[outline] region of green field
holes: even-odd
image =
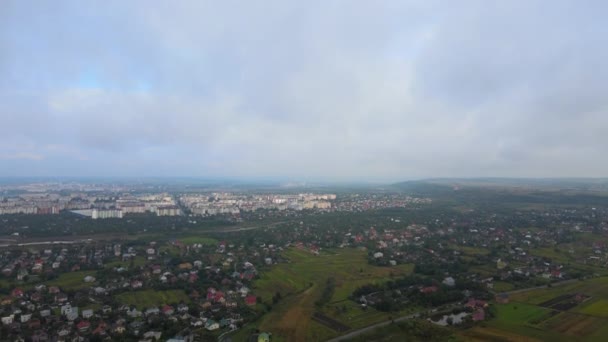
[[[189,237],[184,237],[177,239],[180,241],[185,244],[189,244],[187,245],[194,244],[213,245],[217,245],[219,241],[213,238],[212,238],[201,236],[187,236]]]
[[[563,263],[568,265],[566,269],[568,271],[577,271],[583,274],[591,274],[608,275],[607,269],[598,265],[579,263],[574,256],[578,255],[584,255],[588,254],[588,245],[586,245],[579,243],[565,245],[554,248],[539,248],[530,250],[530,254],[535,256],[548,258],[555,262]],[[574,253],[572,254],[569,252],[570,248]]]
[[[539,342],[544,340],[520,334],[516,331],[503,330],[486,326],[479,325],[469,329],[458,332],[461,341],[474,342],[485,342],[489,341],[502,342]]]
[[[152,307],[156,307],[167,304],[176,304],[182,302],[187,303],[191,302],[189,298],[183,290],[169,290],[165,291],[145,290],[140,291],[136,291],[123,293],[116,296],[118,302],[130,305],[134,305],[141,310]]]
[[[508,304],[496,304],[496,320],[491,324],[497,327],[504,328],[512,328],[521,325],[532,325],[535,320],[541,319],[549,314],[551,310],[537,306],[521,303],[512,303]]]
[[[448,247],[453,249],[459,251],[465,255],[473,256],[480,255],[488,255],[490,251],[487,248],[479,247],[463,246],[457,245],[449,245]]]
[[[594,316],[604,317],[608,317],[608,300],[604,299],[602,299],[595,301],[590,303],[590,304],[585,306],[578,311],[582,313],[587,314]]]
[[[511,299],[517,301],[538,304],[563,294],[570,293],[580,293],[591,296],[595,299],[608,299],[608,277],[600,277],[582,281],[577,281],[563,285],[555,286],[549,288],[533,290],[520,293],[511,296]]]
[[[123,267],[127,268],[131,265],[131,261],[115,261],[105,264],[104,267],[107,268]],[[133,260],[133,266],[136,267],[144,266],[147,262],[145,257],[141,256],[136,256]]]
[[[359,305],[347,299],[353,290],[365,284],[377,282],[384,282],[400,275],[410,274],[414,266],[409,264],[390,267],[376,267],[368,264],[366,251],[354,249],[337,249],[321,253],[318,257],[305,250],[290,248],[283,253],[290,262],[273,266],[271,270],[262,274],[254,286],[254,293],[262,298],[264,302],[270,303],[273,295],[279,291],[284,298],[255,324],[261,330],[273,333],[273,341],[317,341],[337,336],[336,332],[311,320],[312,313],[316,310],[321,310],[327,315],[353,328],[369,325],[379,321],[387,320],[389,315],[372,309],[362,310]],[[328,303],[322,308],[316,308],[314,302],[321,297],[326,280],[331,277],[335,279],[335,289]]]
[[[496,305],[496,317],[485,324],[466,331],[462,333],[464,338],[475,341],[482,340],[494,340],[515,341],[527,339],[545,341],[606,341],[608,334],[608,276],[581,281],[577,281],[548,288],[531,290],[511,295],[511,302],[507,304]],[[581,294],[591,297],[584,302],[564,310],[560,309],[556,310],[545,308],[538,305],[563,295],[572,295]]]
[[[503,292],[510,291],[514,289],[514,285],[510,283],[502,281],[495,281],[494,283],[493,290],[497,292]]]
[[[554,341],[567,341],[568,339],[550,330],[547,330],[538,325],[551,317],[551,310],[533,305],[522,303],[510,303],[508,304],[496,304],[496,316],[495,318],[472,329],[463,332],[462,335],[468,340],[483,341],[481,340],[514,341],[539,341],[550,339]]]
[[[482,277],[486,277],[493,276],[497,271],[495,270],[497,270],[495,265],[489,265],[485,264],[485,265],[474,266],[470,268],[469,267],[469,272],[473,273],[477,273],[481,275]]]
[[[81,307],[81,311],[82,310],[92,309],[93,311],[97,311],[101,309],[102,307],[102,305],[98,303],[90,303],[83,307]]]
[[[562,336],[570,340],[585,341],[606,341],[606,336],[601,332],[606,325],[606,320],[592,316],[569,312],[565,312],[546,322],[545,326],[546,330],[558,333]],[[602,339],[598,339],[599,335],[604,337]]]
[[[566,262],[572,259],[572,256],[564,250],[555,248],[536,248],[530,250],[530,254],[536,256],[548,258],[554,261],[559,262]]]
[[[349,339],[350,342],[361,342],[374,341],[391,342],[414,341],[459,341],[450,329],[441,327],[424,320],[408,320],[408,321],[392,324],[377,328],[371,331],[357,337]]]
[[[77,271],[79,272],[64,273],[60,275],[55,279],[46,282],[45,284],[48,286],[57,286],[63,290],[76,290],[93,286],[95,283],[87,283],[83,281],[86,276],[96,276],[96,271]]]

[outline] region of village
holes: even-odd
[[[186,244],[175,240],[162,245],[152,241],[146,245],[123,246],[119,243],[4,251],[0,257],[2,265],[2,288],[4,292],[0,305],[3,336],[10,336],[16,340],[48,341],[55,340],[63,341],[95,337],[104,338],[130,335],[146,342],[172,336],[174,341],[191,340],[196,332],[234,329],[253,314],[251,308],[259,302],[249,288],[258,271],[254,263],[272,264],[279,249],[273,245],[250,252],[236,245],[221,243],[209,245],[202,239],[200,243]]]
[[[461,210],[436,210],[428,201],[402,202],[404,197],[381,194],[354,197],[384,201],[361,210],[347,197],[338,197],[335,202],[342,210],[261,210],[233,215],[235,220],[266,222],[253,229],[217,231],[174,231],[167,235],[150,234],[131,239],[111,237],[79,241],[6,245],[0,255],[0,299],[1,337],[17,341],[89,341],[102,340],[153,341],[238,340],[269,339],[278,331],[266,317],[272,317],[275,307],[288,305],[299,292],[319,283],[316,295],[310,297],[311,316],[304,318],[329,330],[328,338],[402,313],[415,314],[439,326],[471,327],[495,318],[497,304],[508,304],[513,291],[593,278],[606,275],[608,247],[603,237],[608,229],[605,210],[591,207],[578,209],[556,208],[505,213],[491,209]],[[334,261],[345,262],[351,273],[338,276],[327,272]],[[273,272],[303,266],[305,271],[291,279],[282,279]],[[578,292],[571,301],[585,302],[590,296]],[[349,323],[356,316],[373,318]],[[352,277],[353,283],[345,288],[343,283]],[[297,286],[285,285],[297,280]]]

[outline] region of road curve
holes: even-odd
[[[371,331],[377,328],[383,327],[393,323],[398,323],[410,319],[418,317],[420,314],[418,313],[400,317],[393,320],[378,323],[356,330],[344,335],[325,341],[328,342],[335,342],[342,341],[356,337],[360,335]]]
[[[356,330],[349,333],[326,341],[327,342],[337,342],[347,340],[356,337],[360,335],[371,331],[377,328],[386,326],[394,322],[395,323],[418,317],[421,313],[416,313],[409,315],[400,317],[391,321],[387,321],[378,323]],[[519,293],[533,290],[547,288],[547,284],[542,286],[539,286],[514,290],[505,293],[512,294]],[[562,281],[553,283],[552,282],[551,286],[557,286],[564,285],[580,281],[577,279],[570,279]]]

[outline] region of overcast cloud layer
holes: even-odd
[[[517,177],[608,177],[608,30],[606,1],[307,1],[40,1],[2,0],[0,4],[0,176],[189,176],[246,178],[285,178],[302,180],[393,181],[424,177],[512,176]]]

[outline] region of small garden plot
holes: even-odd
[[[575,307],[591,297],[586,295],[580,294],[565,294],[556,297],[547,301],[540,303],[539,306],[561,311],[567,311]]]

